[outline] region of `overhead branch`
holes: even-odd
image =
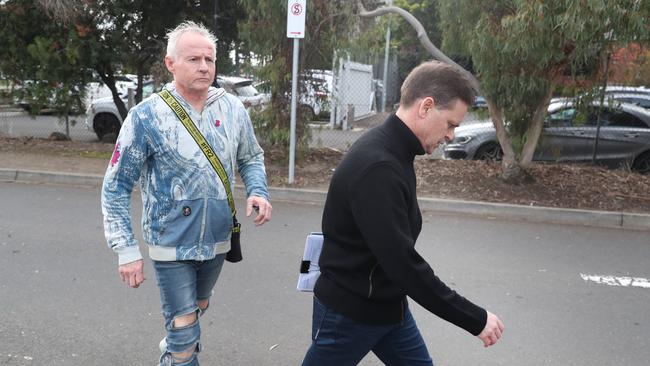
[[[38,2],[48,15],[49,16],[62,22],[66,24],[70,23],[79,12],[80,6],[81,4],[76,0],[39,0]]]
[[[366,10],[361,1],[358,0],[359,16],[365,18],[371,18],[392,13],[396,13],[402,17],[416,30],[419,41],[434,58],[442,62],[452,65],[462,72],[470,81],[475,90],[480,91],[480,82],[474,75],[448,57],[432,43],[420,21],[407,11],[399,7],[393,6],[383,6],[371,11]]]

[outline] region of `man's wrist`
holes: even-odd
[[[115,250],[118,255],[118,265],[122,265],[134,262],[143,258],[138,247],[136,246],[129,246],[121,248]]]

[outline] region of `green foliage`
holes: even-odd
[[[648,42],[648,20],[650,6],[647,1],[627,0],[608,1],[600,0],[560,0],[554,1],[532,0],[496,0],[476,2],[469,0],[439,0],[441,26],[445,33],[443,45],[446,51],[457,52],[472,58],[475,71],[482,84],[482,92],[502,110],[505,118],[510,124],[509,130],[515,148],[523,146],[533,114],[546,95],[553,91],[567,71],[574,76],[580,70],[590,70],[591,74],[582,76],[596,78],[603,55],[614,45],[623,45],[627,42]]]
[[[278,126],[277,121],[284,117],[288,121],[291,116],[287,113],[282,115],[278,118],[276,109],[268,108],[253,110],[249,111],[255,132],[261,144],[268,146],[280,146],[285,147],[289,146],[290,138],[290,129],[283,126]],[[296,124],[296,133],[297,139],[296,144],[298,149],[303,150],[307,148],[311,139],[311,131],[303,121]]]
[[[0,46],[4,54],[0,61],[0,71],[14,80],[39,80],[39,83],[31,83],[26,90],[39,104],[66,102],[65,93],[77,94],[72,99],[79,100],[84,89],[83,84],[89,81],[89,70],[94,70],[104,83],[115,91],[114,75],[120,72],[134,73],[141,77],[150,74],[155,65],[159,70],[166,45],[165,33],[183,20],[189,19],[203,23],[212,28],[213,1],[190,0],[181,2],[174,0],[151,1],[143,0],[122,0],[82,2],[72,0],[56,2],[57,9],[44,9],[40,2],[29,0],[8,0],[0,3],[0,17],[1,23]],[[237,22],[245,16],[237,0],[219,0],[218,41],[217,47],[218,55],[228,55],[231,49],[238,44]],[[218,57],[218,70],[232,70],[233,66],[229,57]],[[126,108],[115,93],[114,99],[122,115],[126,115]],[[136,101],[141,100],[141,82],[136,93]],[[66,18],[56,18],[57,14],[66,14]],[[53,96],[45,97],[47,88]]]
[[[248,16],[246,21],[240,24],[239,32],[242,39],[255,54],[256,61],[260,63],[255,72],[258,77],[268,83],[271,93],[271,102],[269,107],[257,118],[256,131],[262,140],[289,147],[291,77],[293,53],[293,40],[286,37],[287,2],[275,1],[240,0]],[[354,2],[339,0],[316,0],[307,2],[306,37],[300,41],[300,69],[331,69],[332,57],[335,47],[345,44],[350,34],[350,30],[356,19],[353,14]],[[296,134],[298,148],[306,148],[310,139],[309,130],[302,114],[298,113]]]
[[[44,108],[52,109],[57,115],[65,116],[72,112],[79,112],[85,109],[82,102],[85,92],[84,86],[90,76],[84,67],[81,44],[76,33],[65,28],[61,23],[53,22],[43,10],[29,1],[14,0],[6,3],[0,10],[0,16],[3,21],[11,22],[11,32],[7,22],[1,33],[0,42],[4,54],[0,66],[0,70],[21,86],[15,92],[15,96],[18,101],[29,104],[32,112],[37,113]]]

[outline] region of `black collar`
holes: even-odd
[[[420,141],[406,124],[398,117],[393,112],[380,127],[388,136],[389,146],[394,153],[401,159],[411,163],[416,155],[423,155],[425,151]]]

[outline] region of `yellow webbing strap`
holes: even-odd
[[[228,177],[226,172],[218,157],[204,137],[184,109],[173,95],[168,90],[163,90],[158,93],[162,98],[175,113],[189,133],[198,145],[218,175],[224,185],[227,195],[228,203],[232,213],[233,219],[236,215],[236,210]],[[239,230],[239,224],[233,228],[233,231],[238,232]]]

